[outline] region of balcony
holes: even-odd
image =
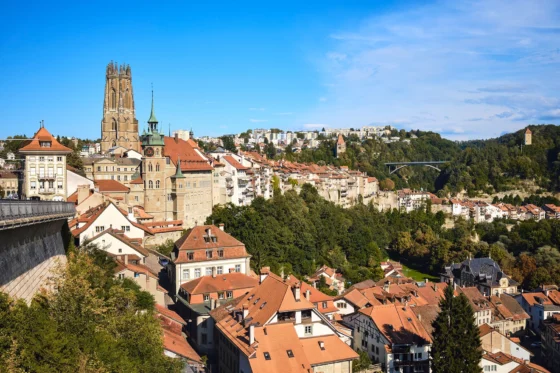
[[[48,175],[43,174],[39,174],[38,177],[39,180],[55,180],[56,176],[57,175],[51,174],[46,174]]]
[[[408,367],[413,367],[424,368],[421,370],[415,369],[416,372],[428,372],[429,368],[429,363],[430,363],[428,359],[418,360],[400,360],[394,359],[393,364],[395,368]]]
[[[55,193],[55,189],[53,188],[40,188],[39,191],[40,194],[53,194]]]

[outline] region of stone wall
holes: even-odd
[[[66,223],[63,219],[0,231],[0,291],[7,292],[11,297],[24,299],[28,304],[36,292],[42,287],[47,286],[48,280],[53,274],[53,270],[57,263],[66,263],[66,256],[61,232],[62,226]]]

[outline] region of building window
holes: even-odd
[[[126,175],[124,175],[124,181],[128,181],[128,176]]]
[[[201,270],[200,268],[196,268],[195,271],[195,278],[197,278],[201,277]]]
[[[36,176],[36,168],[34,167],[30,167],[30,175],[34,176],[35,174]]]
[[[156,184],[154,185],[156,185],[156,189],[159,189],[160,187],[160,180],[156,180]]]
[[[129,232],[130,230],[130,226],[121,226],[121,230],[125,232]]]
[[[312,326],[310,325],[306,325],[304,331],[305,336],[309,336],[312,335]]]
[[[39,159],[40,162],[44,162],[45,161],[45,157],[44,156],[40,156]]]
[[[203,300],[205,301],[209,301],[210,299],[210,295],[208,294],[204,294],[203,296]]]
[[[327,308],[327,302],[322,302],[322,308]]]
[[[212,274],[212,267],[206,267],[205,273],[206,271],[206,276],[211,276]]]
[[[188,252],[187,255],[187,259],[190,260],[194,260],[194,253],[192,252]]]
[[[170,158],[168,157],[166,157],[166,164],[169,165],[170,163]]]
[[[118,277],[120,279],[124,279],[125,277],[125,275],[123,274],[119,274]]]
[[[241,266],[242,265],[239,264],[235,265],[235,272],[241,272]]]
[[[34,190],[35,188],[36,190],[36,183],[35,181],[31,181],[30,184],[30,189]]]
[[[212,250],[207,250],[206,253],[206,257],[209,259],[213,258],[212,257]]]
[[[58,156],[57,159],[58,162],[62,162],[62,157],[60,156]]]
[[[135,196],[135,201],[138,202],[139,201],[139,197],[137,196]]]
[[[158,162],[156,165],[156,172],[159,172],[160,171],[160,167]]]
[[[222,300],[223,298],[224,300],[224,292],[219,292],[218,295],[218,299]]]
[[[96,226],[96,231],[97,233],[102,232],[106,229],[105,228],[104,226]]]
[[[190,278],[190,270],[188,269],[183,269],[182,272],[182,276],[183,280],[189,280]]]
[[[223,258],[224,256],[224,251],[225,250],[221,249],[219,250],[218,251],[218,257]]]
[[[149,180],[148,185],[148,189],[153,189],[153,181],[151,180]]]
[[[227,298],[229,299],[233,298],[233,293],[232,291],[228,291],[227,294]]]
[[[57,169],[57,175],[63,175],[63,170],[61,166],[58,166]]]
[[[223,274],[223,266],[218,266],[217,269],[217,274]]]
[[[134,272],[134,276],[135,278],[139,277],[139,273],[138,272]]]

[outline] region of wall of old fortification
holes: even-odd
[[[34,295],[41,287],[48,286],[49,279],[53,274],[53,270],[57,263],[66,263],[65,247],[61,232],[62,227],[66,220],[59,220],[0,231],[0,291],[6,292],[15,298],[23,299],[29,303]]]

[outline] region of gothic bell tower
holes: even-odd
[[[148,130],[142,134],[141,138],[142,156],[142,161],[141,165],[142,171],[142,178],[144,182],[144,208],[147,213],[154,216],[154,220],[166,220],[167,197],[168,181],[165,175],[166,160],[164,154],[164,134],[158,130],[158,122],[155,116],[154,110],[153,91],[152,92],[152,105],[150,118],[148,120]]]
[[[122,146],[128,149],[140,151],[138,131],[138,122],[135,116],[134,98],[132,85],[131,70],[129,65],[121,65],[119,66],[111,61],[107,66],[106,71],[106,79],[103,112],[103,118],[101,122],[101,152],[104,153],[110,148],[114,146]]]

